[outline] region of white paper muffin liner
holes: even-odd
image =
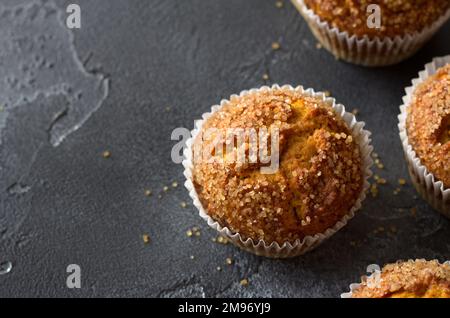
[[[419,73],[419,77],[412,81],[412,86],[405,88],[406,94],[403,98],[403,105],[400,106],[399,125],[400,136],[402,143],[404,152],[412,182],[417,190],[426,201],[435,209],[439,211],[446,216],[450,218],[450,188],[445,188],[442,181],[437,181],[434,176],[421,162],[409,142],[406,126],[407,110],[412,100],[413,95],[418,85],[432,75],[436,73],[437,69],[447,64],[450,64],[450,55],[448,56],[436,58],[430,63],[425,66],[425,70]]]
[[[211,111],[202,115],[202,120],[195,121],[195,126],[191,133],[191,138],[187,140],[186,146],[184,150],[184,158],[183,163],[186,180],[185,185],[193,202],[194,206],[198,209],[200,217],[205,220],[210,227],[216,230],[223,236],[229,239],[232,243],[249,252],[262,256],[273,258],[285,258],[297,256],[313,249],[326,239],[330,237],[347,224],[350,219],[354,217],[355,213],[361,206],[362,202],[366,196],[366,192],[369,187],[368,180],[372,174],[370,169],[373,163],[371,156],[373,148],[370,144],[370,132],[363,129],[366,123],[356,121],[355,116],[351,113],[346,112],[344,106],[340,104],[336,104],[335,99],[327,97],[321,92],[316,93],[311,89],[305,90],[301,85],[295,88],[289,85],[286,85],[281,88],[300,92],[307,95],[320,98],[331,106],[337,115],[341,117],[352,131],[352,136],[357,142],[360,148],[362,159],[362,170],[364,174],[364,183],[360,194],[354,205],[347,215],[346,215],[332,227],[321,233],[291,242],[286,242],[280,246],[276,241],[268,244],[262,240],[254,241],[250,238],[244,238],[238,233],[234,233],[226,227],[222,227],[219,223],[210,217],[202,206],[193,183],[193,157],[192,144],[198,134],[201,130],[203,124],[211,115],[219,110],[223,106],[229,102],[229,100],[222,100],[220,105],[212,106]],[[280,89],[280,85],[273,85],[272,87],[264,86],[258,89],[254,89],[242,91],[238,96],[242,96],[260,91],[267,91],[273,89]],[[231,98],[236,97],[234,94]]]
[[[305,19],[314,35],[325,48],[338,58],[348,62],[365,66],[383,66],[396,64],[408,58],[417,52],[440,28],[450,17],[450,9],[436,21],[431,25],[419,32],[402,36],[397,36],[393,38],[386,37],[382,38],[378,37],[371,39],[366,35],[360,38],[345,31],[341,31],[335,27],[331,27],[326,21],[322,21],[319,16],[306,6],[303,0],[291,0]]]
[[[358,289],[361,285],[363,283],[353,283],[349,285],[349,292],[343,293],[339,296],[342,298],[352,298],[353,292]],[[374,274],[375,276],[375,273],[372,274],[368,276],[365,276],[361,277],[361,281],[365,281],[371,279]],[[442,264],[445,264],[450,265],[450,261],[447,261]],[[372,265],[379,266],[375,264],[374,264]],[[379,268],[382,269],[382,267]]]

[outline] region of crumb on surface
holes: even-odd
[[[386,179],[379,176],[375,174],[374,177],[375,181],[379,184],[382,185],[387,184],[387,180]]]
[[[377,197],[379,192],[378,187],[376,183],[372,183],[374,184],[371,184],[370,189],[371,194],[373,198]]]
[[[144,243],[147,244],[150,242],[150,236],[147,234],[143,234],[142,237]]]
[[[186,231],[186,235],[189,237],[194,237],[192,236],[199,237],[201,234],[200,229],[197,227],[195,226],[191,228]]]
[[[374,161],[374,162],[378,169],[382,170],[384,169],[384,165],[379,158],[380,157],[376,157]]]
[[[211,239],[214,241],[212,242],[214,242],[225,245],[229,243],[229,239],[225,237],[220,235],[219,237]]]

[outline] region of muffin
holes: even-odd
[[[400,132],[412,180],[419,193],[435,208],[450,217],[450,57],[437,59],[428,65],[426,71],[420,74],[420,79],[413,81],[414,86],[408,89],[405,104],[401,108],[402,113],[399,117],[400,121]]]
[[[406,126],[410,144],[422,162],[435,177],[443,182],[445,188],[450,188],[450,80],[450,63],[440,69],[433,75],[418,86],[413,94],[413,98],[407,112]]]
[[[298,255],[315,246],[321,241],[341,228],[360,206],[370,173],[370,158],[369,133],[363,130],[351,114],[345,112],[342,106],[334,104],[334,100],[318,94],[298,88],[275,86],[271,88],[266,87],[232,96],[230,100],[222,101],[193,134],[193,141],[187,155],[201,149],[212,155],[213,160],[193,160],[189,158],[185,163],[190,193],[208,223],[241,247],[257,254],[273,257],[285,257]],[[236,141],[226,137],[230,128],[268,132],[256,145],[256,154],[265,149],[269,154],[277,148],[278,168],[268,173],[263,172],[269,164],[259,160],[236,160],[238,152],[248,155],[253,146],[250,138],[242,138],[240,144],[227,148],[226,145]],[[277,147],[272,147],[275,143],[272,135],[275,130],[278,134]],[[217,147],[224,151],[215,151]]]
[[[450,298],[450,266],[448,263],[440,264],[437,260],[430,261],[422,260],[408,261],[385,265],[381,272],[364,279],[362,283],[352,287],[351,293],[342,295],[345,298],[443,298]]]
[[[450,17],[450,2],[446,0],[400,0],[394,1],[370,0],[292,0],[306,20],[313,33],[322,44],[326,48],[337,57],[346,61],[367,66],[378,66],[395,64],[411,56],[429,40]],[[380,10],[380,24],[379,28],[373,26],[373,17],[374,11],[370,5],[377,5]]]

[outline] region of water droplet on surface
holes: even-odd
[[[12,269],[12,263],[9,261],[5,261],[7,262],[1,262],[0,265],[0,275],[8,274]]]

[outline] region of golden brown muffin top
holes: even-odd
[[[436,74],[428,78],[416,88],[410,105],[408,108],[406,124],[409,142],[421,161],[436,178],[444,183],[445,188],[450,188],[450,63],[438,70]]]
[[[378,279],[371,278],[365,281],[355,290],[351,293],[353,298],[450,298],[450,265],[446,264],[440,264],[437,260],[429,261],[423,260],[412,260],[387,265],[382,269],[381,274]]]
[[[379,37],[388,37],[392,38],[421,31],[426,27],[430,26],[444,14],[450,7],[450,1],[446,0],[305,0],[305,4],[317,14],[321,20],[329,23],[332,27],[336,27],[341,31],[346,31],[351,35],[355,35],[360,38],[366,35],[370,38]],[[380,5],[381,13],[381,28],[368,28],[367,21],[372,12],[367,13],[367,7],[372,4]]]
[[[286,88],[255,92],[239,97],[235,96],[205,122],[202,131],[212,127],[224,132],[230,127],[259,129],[267,127],[278,128],[280,132],[279,144],[280,166],[277,172],[272,174],[262,174],[260,170],[261,163],[234,164],[221,160],[214,163],[194,162],[193,179],[198,195],[208,215],[234,232],[238,232],[244,238],[251,238],[255,241],[263,240],[268,244],[275,241],[281,244],[287,241],[292,242],[303,237],[323,232],[334,225],[347,214],[359,196],[362,189],[363,179],[361,167],[362,162],[359,148],[344,121],[335,114],[330,106],[320,99]],[[210,146],[213,138],[202,138],[197,137],[193,146]],[[224,157],[228,158],[231,154],[225,152]]]

